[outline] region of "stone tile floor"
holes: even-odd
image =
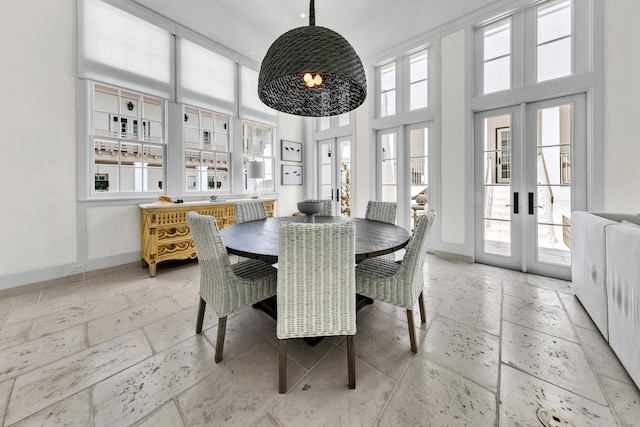
[[[481,265],[451,262],[429,255],[424,267],[427,322],[418,329],[419,353],[410,353],[405,312],[379,301],[359,311],[356,341],[357,390],[348,390],[345,342],[336,336],[311,347],[296,339],[289,342],[288,393],[278,394],[276,321],[251,307],[229,316],[223,362],[213,363],[217,317],[208,309],[203,334],[195,335],[199,272],[197,263],[160,265],[155,279],[143,268],[121,269],[98,278],[36,291],[29,287],[0,294],[0,424],[6,426],[220,426],[225,425],[260,426],[540,426],[535,413],[540,406],[561,413],[578,426],[640,426],[640,393],[572,293],[568,282]],[[415,324],[420,325],[418,309],[414,310]]]

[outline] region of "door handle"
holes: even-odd
[[[528,211],[529,215],[533,215],[534,213],[534,194],[533,192],[529,192],[528,195]]]
[[[518,192],[514,192],[514,203],[512,204],[508,204],[505,206],[513,206],[513,213],[515,214],[519,214],[519,194]]]
[[[340,200],[340,190],[338,189],[336,189],[336,202],[339,202]]]

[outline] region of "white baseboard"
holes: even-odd
[[[96,259],[89,260],[32,270],[0,276],[0,291],[19,287],[27,285],[42,283],[43,286],[50,282],[53,284],[64,282],[74,282],[84,280],[85,276],[92,271],[119,266],[135,262],[141,262],[141,251],[132,252]]]

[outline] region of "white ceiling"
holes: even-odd
[[[316,16],[316,25],[329,28],[339,33],[349,41],[364,61],[445,23],[499,0],[317,0],[315,4]],[[269,46],[281,34],[293,28],[308,25],[308,17],[300,19],[300,13],[309,13],[309,0],[133,0],[143,5],[260,63]]]

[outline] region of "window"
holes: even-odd
[[[483,29],[483,86],[485,94],[507,89],[511,87],[511,19],[505,19],[488,26]]]
[[[410,182],[412,199],[415,199],[419,194],[423,194],[428,197],[427,191],[428,181],[428,151],[429,131],[429,127],[421,127],[411,130],[409,134],[410,144],[410,161],[411,175]]]
[[[413,110],[426,107],[428,106],[428,53],[427,50],[411,55],[409,60],[410,64],[410,84],[409,88],[410,110]]]
[[[477,93],[486,94],[516,88],[588,71],[589,65],[584,54],[575,65],[573,59],[574,43],[581,49],[588,49],[590,33],[588,20],[589,8],[587,1],[574,3],[570,0],[553,0],[517,11],[510,16],[480,27],[476,34],[477,46],[481,46],[483,52],[477,59],[477,71],[481,76]]]
[[[570,0],[556,0],[538,7],[537,12],[537,82],[570,75],[572,68],[572,13]]]
[[[91,193],[126,193],[162,191],[164,171],[164,100],[143,95],[135,92],[99,84],[92,84],[92,127],[90,131],[90,137],[93,148],[93,165],[94,183]]]
[[[259,123],[245,120],[243,123],[243,151],[244,157],[243,162],[244,166],[244,189],[252,191],[274,191],[274,156],[273,127]],[[264,169],[265,175],[263,179],[249,180],[246,176],[246,163],[249,161],[261,161],[265,163]]]
[[[318,132],[326,130],[338,128],[350,125],[352,121],[351,116],[351,112],[347,112],[336,116],[326,117],[320,117],[316,119],[316,131]]]
[[[184,107],[183,139],[185,148],[186,191],[230,191],[230,159],[229,146],[228,117],[225,115],[192,107]]]
[[[376,67],[376,102],[377,106],[376,119],[395,115],[397,120],[404,120],[398,116],[412,111],[429,107],[429,69],[431,65],[429,61],[429,48],[422,47],[413,48],[410,53],[397,57],[391,62],[384,63]]]
[[[397,133],[393,132],[381,133],[379,136],[381,166],[380,173],[381,191],[379,201],[398,202],[397,197],[397,177],[398,167],[397,144]]]
[[[396,114],[396,65],[395,62],[380,67],[380,117]]]

